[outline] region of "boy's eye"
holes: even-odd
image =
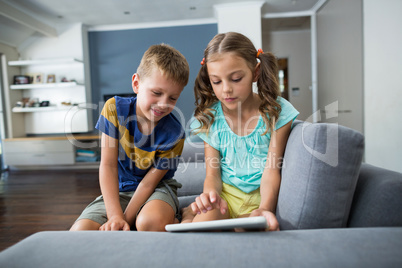
[[[178,99],[176,98],[171,97],[170,99],[173,101],[176,101]]]
[[[154,90],[153,94],[159,96],[162,94],[159,92],[155,92]]]

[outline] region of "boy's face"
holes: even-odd
[[[136,109],[137,115],[150,122],[156,123],[161,119],[172,111],[183,89],[183,86],[179,85],[168,79],[167,79],[156,67],[149,77],[140,77],[137,73],[132,76],[132,86],[134,91],[137,95],[137,102]]]

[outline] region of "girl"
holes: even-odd
[[[238,33],[231,32],[224,34],[218,34],[211,40],[204,52],[204,58],[201,63],[201,67],[195,82],[196,109],[191,127],[192,131],[204,140],[205,146],[206,175],[203,193],[188,207],[183,210],[183,223],[252,216],[265,216],[269,225],[269,230],[279,230],[279,225],[275,215],[275,211],[281,178],[281,162],[293,120],[297,117],[298,111],[288,102],[279,96],[277,62],[275,57],[270,53],[263,53],[261,49],[257,51],[251,41],[245,36]],[[257,82],[258,93],[253,93],[253,82]]]

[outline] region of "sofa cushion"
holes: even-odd
[[[335,228],[346,227],[352,201],[357,181],[364,148],[364,139],[362,134],[354,130],[335,124],[317,123],[313,124],[305,122],[296,121],[290,135],[285,152],[282,170],[282,178],[277,207],[277,216],[281,230],[320,228]]]
[[[349,219],[348,227],[369,227],[392,226],[402,226],[402,174],[400,173],[377,167],[363,163],[360,172]]]
[[[178,191],[178,197],[183,196],[198,195],[202,193],[204,180],[206,175],[206,171],[205,162],[180,162],[174,178],[183,185]]]
[[[346,229],[303,230],[276,232],[248,232],[244,233],[222,232],[176,233],[148,232],[104,232],[84,231],[78,232],[58,231],[37,233],[0,253],[0,267],[39,267],[43,268],[66,267],[161,267],[189,267],[193,268],[216,267],[322,267],[402,267],[402,259],[400,255],[402,244],[402,228],[350,228]]]

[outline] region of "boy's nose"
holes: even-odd
[[[168,104],[169,105],[167,101],[163,100],[162,100],[157,103],[159,104],[157,104],[160,109],[164,109],[168,108]]]

